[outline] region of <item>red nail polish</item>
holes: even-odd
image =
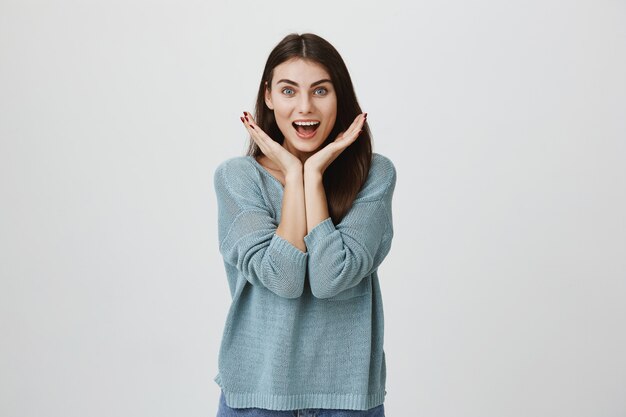
[[[247,112],[246,111],[242,112],[245,113],[243,114],[247,116]]]
[[[246,121],[250,122],[249,121],[249,120],[247,116],[245,117]]]
[[[367,113],[364,113],[364,118],[368,117],[367,116]]]
[[[243,122],[244,122],[244,118],[240,116],[240,120]]]
[[[249,126],[253,129],[255,128],[251,125]]]

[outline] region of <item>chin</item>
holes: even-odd
[[[294,148],[301,152],[306,153],[311,153],[317,151],[322,145],[325,141],[318,141],[304,140],[298,137],[297,137],[289,142],[293,149]]]

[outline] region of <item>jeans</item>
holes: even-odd
[[[368,410],[354,410],[332,409],[311,409],[289,410],[270,410],[259,408],[231,408],[226,404],[223,392],[221,392],[217,417],[385,417],[384,412],[384,403]]]

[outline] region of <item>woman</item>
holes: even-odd
[[[383,308],[377,269],[390,250],[393,233],[391,203],[396,181],[396,169],[388,158],[373,152],[365,114],[361,113],[347,68],[336,49],[321,37],[309,33],[288,35],[273,49],[268,58],[258,92],[255,115],[245,112],[241,119],[251,138],[247,155],[230,158],[220,164],[214,172],[214,183],[218,204],[219,251],[223,256],[232,302],[225,324],[219,356],[219,372],[214,380],[222,389],[218,416],[384,416],[386,367],[383,346]]]

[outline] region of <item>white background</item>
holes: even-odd
[[[392,159],[398,174],[393,210],[395,235],[392,250],[379,270],[384,302],[388,417],[413,416],[453,417],[624,416],[626,412],[626,6],[623,1],[539,1],[343,2],[19,1],[0,1],[0,415],[8,417],[60,416],[215,416],[220,391],[215,382],[219,345],[230,297],[217,241],[217,216],[212,174],[219,161],[245,153],[247,137],[238,115],[251,111],[267,54],[289,32],[314,32],[332,43],[346,61],[360,102],[373,132],[374,150]]]

